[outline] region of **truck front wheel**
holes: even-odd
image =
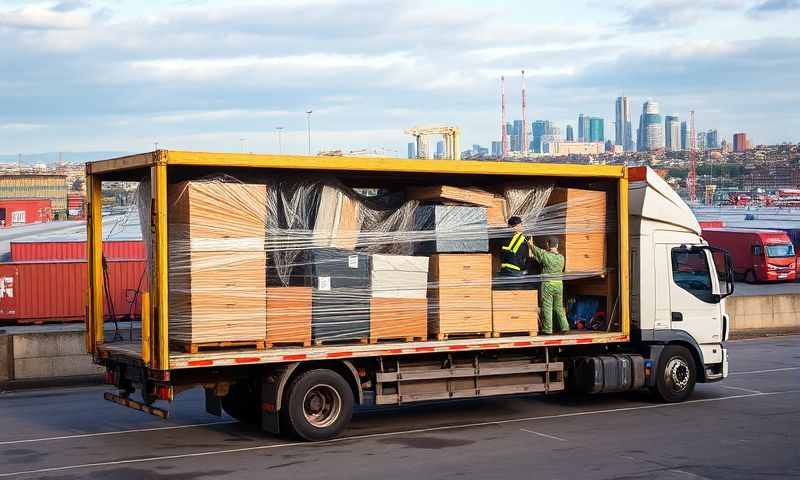
[[[685,401],[693,392],[696,382],[697,375],[695,363],[691,354],[684,346],[670,345],[665,347],[660,357],[657,373],[656,386],[651,390],[659,400],[669,403],[675,403]]]
[[[344,430],[352,417],[354,401],[354,395],[347,381],[340,374],[328,369],[315,369],[301,374],[292,381],[288,390],[282,413],[285,421],[298,436],[309,441],[320,441],[333,438]]]

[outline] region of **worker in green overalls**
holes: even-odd
[[[563,283],[560,277],[565,267],[565,258],[558,251],[558,237],[551,237],[546,242],[546,249],[540,248],[534,244],[532,240],[528,240],[530,256],[541,265],[541,270],[544,280],[541,284],[541,302],[540,307],[542,314],[542,334],[547,335],[553,334],[553,320],[555,316],[557,333],[567,333],[569,329],[563,302]],[[557,278],[548,279],[549,275]]]

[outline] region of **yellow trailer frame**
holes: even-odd
[[[86,352],[99,355],[98,345],[104,344],[104,293],[102,255],[102,182],[110,180],[137,181],[149,176],[151,187],[151,217],[150,224],[153,254],[149,294],[143,296],[141,360],[146,367],[155,370],[169,370],[168,319],[167,185],[170,166],[193,167],[288,169],[302,171],[409,173],[430,173],[472,175],[499,175],[614,179],[618,180],[619,288],[622,336],[629,339],[630,327],[628,229],[628,170],[625,166],[446,160],[410,160],[395,158],[314,156],[220,153],[157,150],[153,152],[87,163],[86,168],[88,198],[87,221],[88,265],[88,297],[86,323]]]

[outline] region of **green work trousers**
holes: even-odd
[[[557,331],[569,331],[569,325],[567,320],[563,302],[563,284],[561,280],[546,281],[541,284],[541,296],[542,330],[543,333],[553,333],[553,320],[555,317]]]

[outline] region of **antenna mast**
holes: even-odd
[[[695,127],[694,109],[690,113],[690,150],[689,155],[690,163],[690,167],[687,180],[687,184],[690,202],[692,204],[696,204],[696,190],[697,180],[696,171],[697,139]]]
[[[523,156],[527,156],[529,147],[528,136],[528,126],[526,110],[526,93],[525,70],[521,70],[522,78],[521,102],[522,114],[522,132],[521,139]]]

